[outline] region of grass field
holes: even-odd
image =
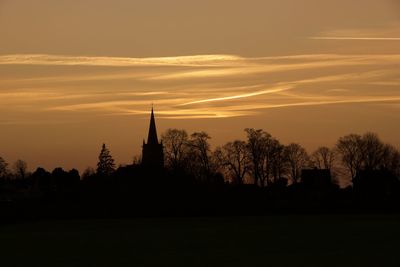
[[[0,266],[218,266],[396,266],[400,266],[400,215],[331,216],[286,216],[223,218],[177,218],[114,220],[59,221],[27,223],[0,226]]]

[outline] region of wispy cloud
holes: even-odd
[[[302,58],[288,57],[286,59],[296,60],[293,62],[280,63],[278,58],[274,59],[275,62],[270,62],[271,58],[267,60],[259,58],[257,59],[251,58],[247,60],[252,64],[247,65],[227,68],[225,67],[196,70],[188,69],[190,70],[174,71],[174,72],[161,75],[156,75],[146,78],[146,80],[182,80],[208,78],[219,78],[232,76],[239,77],[237,76],[259,75],[271,73],[279,73],[300,70],[309,70],[325,68],[326,69],[338,67],[352,67],[373,65],[378,64],[385,65],[398,63],[400,59],[400,55],[347,55],[337,56],[333,55],[329,58],[325,55],[321,55],[321,57],[302,57],[308,59],[298,62],[298,60]],[[256,60],[256,65],[253,64]]]
[[[181,104],[178,106],[183,106],[203,103],[220,101],[235,100],[243,98],[245,98],[257,96],[268,94],[276,93],[285,91],[293,88],[293,86],[281,86],[281,87],[264,90],[254,92],[245,94],[234,95],[216,98],[215,98],[193,101]]]
[[[269,57],[245,57],[233,55],[217,55],[151,58],[84,57],[41,55],[18,55],[0,56],[0,66],[27,64],[32,68],[37,68],[35,72],[18,72],[19,78],[2,73],[0,88],[0,112],[11,114],[18,114],[29,111],[39,117],[45,115],[51,117],[69,114],[93,114],[105,116],[142,116],[147,113],[151,102],[156,105],[160,118],[175,119],[223,118],[255,115],[269,109],[298,108],[306,106],[364,104],[379,102],[400,103],[400,91],[395,89],[398,85],[400,54],[312,54]],[[41,66],[68,66],[67,71],[45,72]],[[89,66],[82,69],[78,66]]]
[[[400,23],[393,23],[383,27],[375,28],[346,29],[339,29],[326,31],[322,32],[316,36],[309,37],[310,39],[317,40],[342,40],[347,41],[345,40],[352,41],[400,41]]]
[[[0,65],[40,65],[63,66],[94,66],[117,67],[157,66],[223,66],[228,64],[231,65],[236,62],[240,62],[241,58],[233,55],[201,55],[187,56],[169,57],[147,58],[112,57],[79,56],[52,55],[44,54],[16,54],[12,55],[4,55],[0,56]]]
[[[286,103],[260,106],[258,108],[267,109],[283,108],[294,107],[311,106],[330,105],[341,104],[362,103],[369,103],[390,102],[396,102],[400,101],[400,96],[398,97],[373,97],[375,98],[367,97],[359,97],[352,99],[353,98],[347,99],[336,100],[314,101],[310,101],[294,103]]]
[[[310,37],[310,39],[317,40],[351,40],[370,41],[400,41],[400,37],[358,37],[340,36],[332,36],[328,37]]]

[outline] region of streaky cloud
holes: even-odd
[[[284,108],[294,107],[305,106],[310,106],[331,105],[340,104],[361,103],[369,103],[390,102],[395,102],[400,101],[400,97],[378,97],[374,98],[365,98],[347,99],[337,100],[315,101],[301,102],[295,103],[281,104],[269,105],[265,105],[261,108],[265,109]]]
[[[215,98],[193,101],[181,104],[178,106],[183,106],[203,103],[220,101],[233,100],[238,99],[251,97],[268,94],[281,92],[284,91],[289,90],[293,88],[293,86],[282,86],[276,88],[258,91],[250,93],[243,94],[230,96]]]
[[[156,105],[160,118],[177,120],[192,119],[209,119],[251,116],[264,112],[268,109],[360,103],[398,103],[400,94],[395,90],[398,82],[400,54],[326,54],[304,55],[296,55],[267,57],[211,56],[148,58],[137,60],[133,58],[95,57],[70,57],[62,58],[36,57],[32,59],[0,57],[0,64],[24,62],[33,66],[37,63],[51,66],[61,64],[68,66],[101,66],[105,64],[109,69],[68,68],[64,76],[57,69],[52,76],[41,69],[32,76],[17,75],[22,79],[4,76],[0,85],[0,108],[3,113],[15,114],[16,123],[21,122],[20,117],[28,111],[40,118],[46,113],[45,117],[53,118],[60,115],[64,117],[83,115],[92,116],[142,116],[147,114],[151,101]],[[132,68],[113,68],[125,65]]]
[[[276,68],[281,68],[285,69],[286,65],[279,65],[275,66],[274,61],[285,60],[328,61],[341,60],[351,61],[393,58],[398,58],[399,54],[393,55],[354,55],[324,54],[312,54],[266,57],[245,57],[237,55],[195,55],[189,56],[133,58],[134,57],[111,57],[89,56],[71,56],[61,55],[39,54],[16,54],[12,55],[0,55],[0,65],[16,65],[61,66],[83,66],[122,67],[154,67],[158,66],[175,67],[256,67],[260,66],[265,67],[271,65]],[[317,39],[336,38],[338,37],[310,37]],[[381,38],[384,40],[400,40],[400,38]]]
[[[273,64],[269,62],[259,63],[255,65],[231,67],[213,68],[197,70],[187,70],[179,71],[159,76],[156,75],[143,80],[162,80],[184,80],[210,78],[218,78],[232,76],[244,76],[264,74],[273,73],[286,72],[298,70],[308,70],[325,68],[342,67],[371,66],[378,64],[394,64],[398,63],[400,59],[400,55],[396,54],[397,55],[375,55],[371,56],[367,55],[354,55],[339,57],[335,57],[331,60],[325,58],[320,60],[291,63],[283,63]]]
[[[152,57],[146,58],[116,57],[81,56],[52,55],[46,54],[17,54],[13,55],[0,55],[0,65],[29,65],[72,66],[96,66],[119,67],[151,66],[218,66],[231,65],[242,60],[242,57],[231,55],[196,55],[188,56],[166,57],[160,57],[156,58]]]
[[[366,41],[400,41],[400,37],[356,37],[340,36],[324,37],[320,36],[322,37],[315,36],[317,37],[310,37],[310,39],[315,40],[347,40]]]

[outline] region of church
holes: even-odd
[[[154,112],[152,107],[151,113],[149,129],[147,143],[143,139],[142,156],[142,166],[147,168],[158,169],[162,169],[164,166],[164,156],[162,140],[159,144],[157,133]]]

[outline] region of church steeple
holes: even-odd
[[[147,142],[147,145],[143,139],[142,161],[142,165],[148,168],[159,170],[163,168],[164,164],[163,144],[158,142],[157,132],[153,107],[152,106],[151,112],[150,123]]]
[[[158,144],[158,140],[156,127],[153,108],[152,106],[151,113],[150,123],[148,135],[147,144]]]

